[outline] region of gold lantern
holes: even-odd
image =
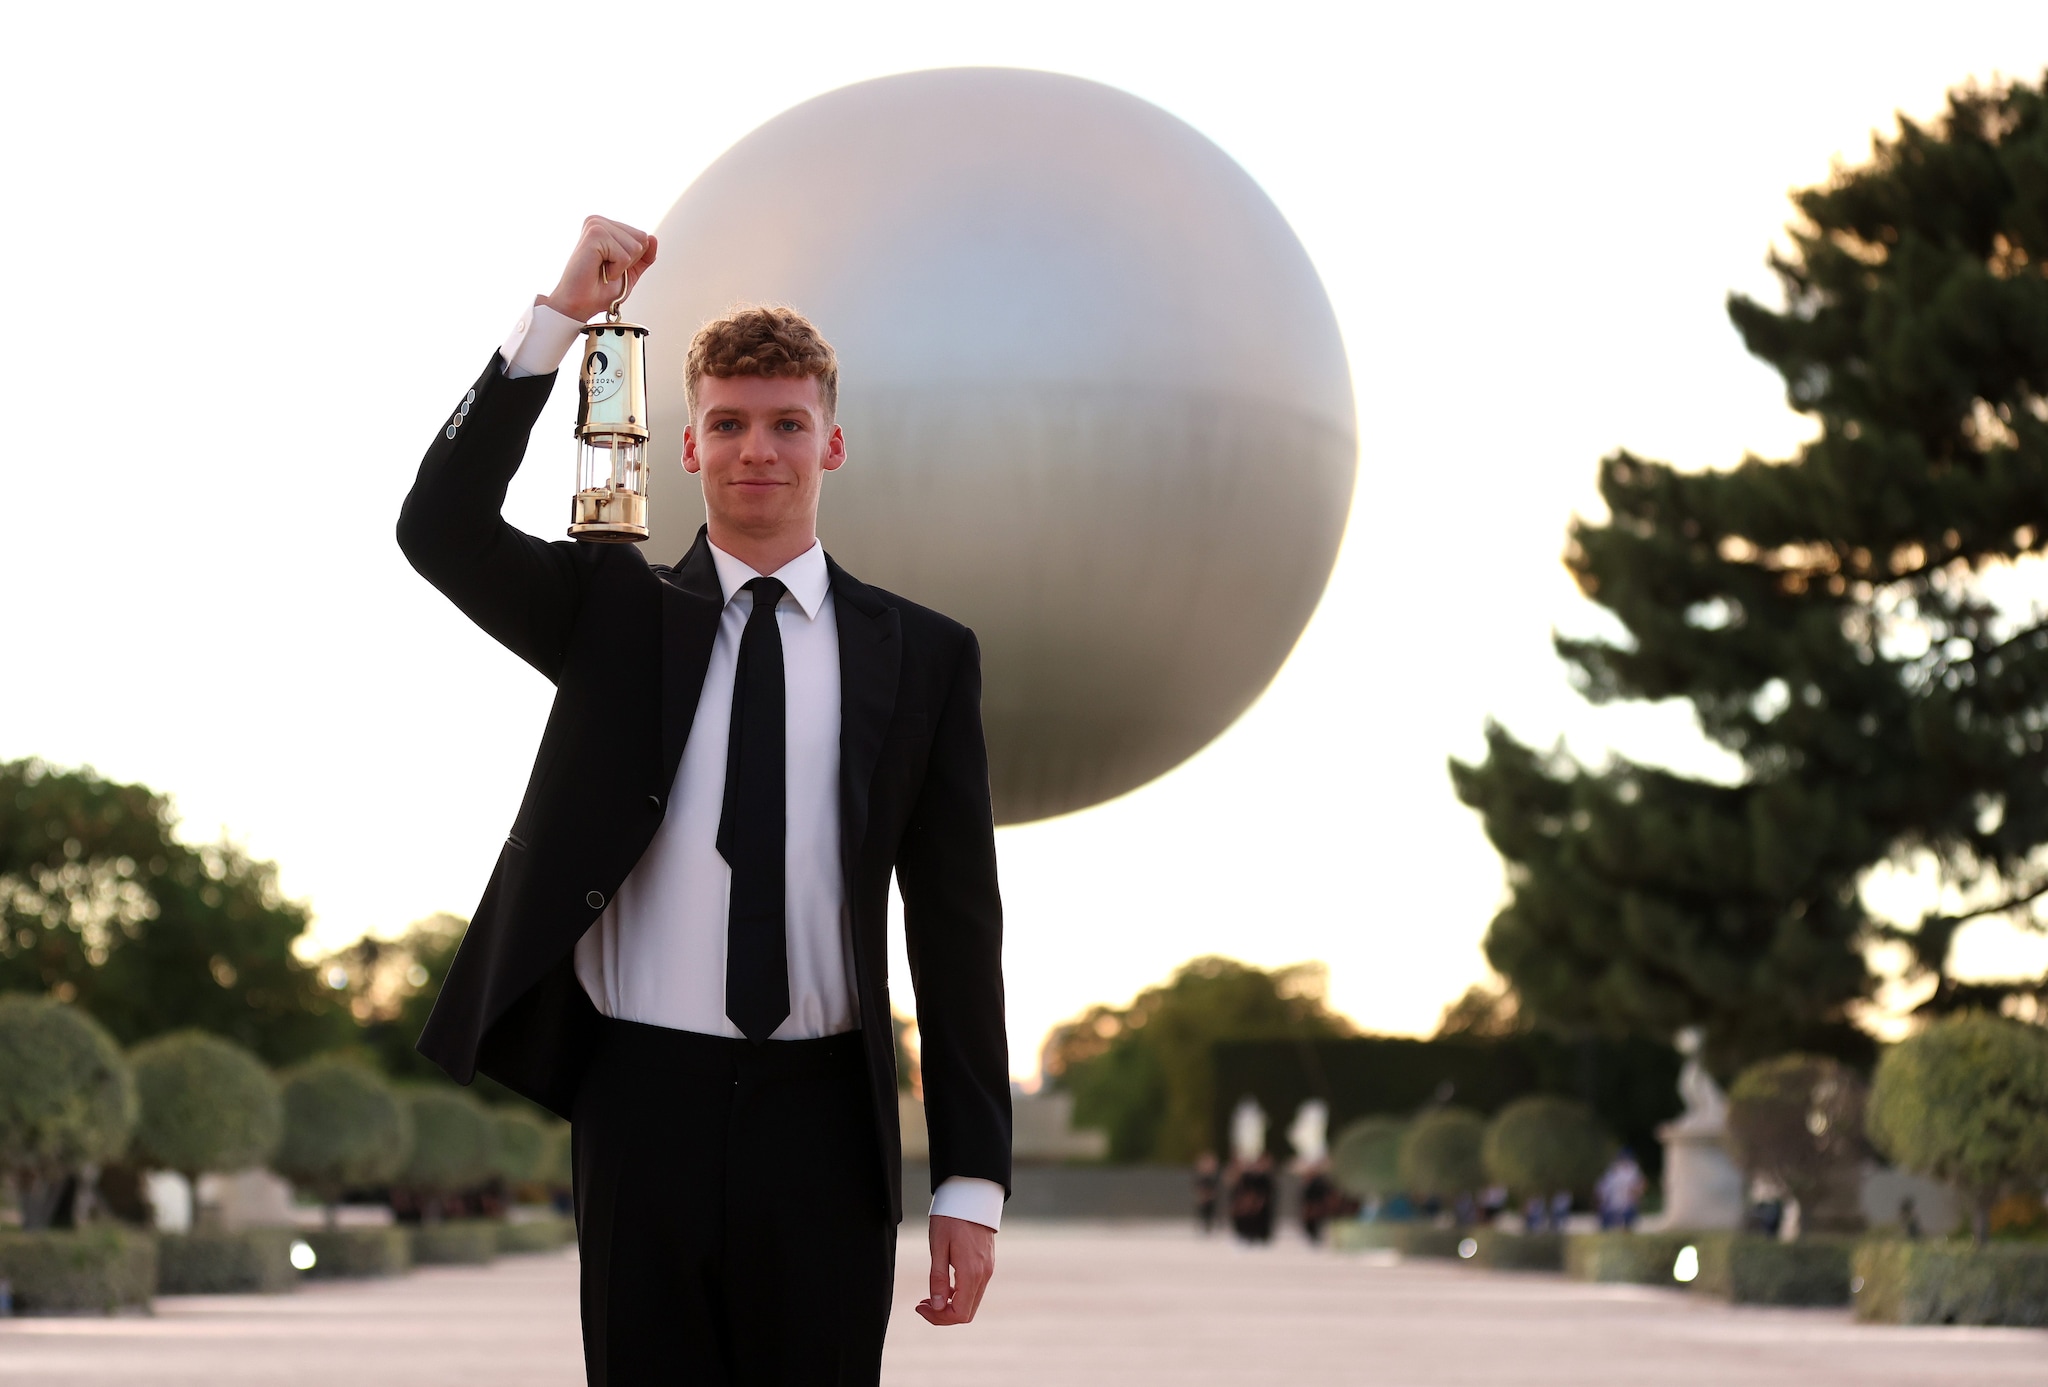
[[[630,281],[622,278],[621,294],[612,304],[603,322],[586,325],[575,434],[578,441],[578,484],[567,534],[576,539],[609,543],[644,542],[649,534],[646,521],[648,423],[644,342],[648,329],[619,319]]]

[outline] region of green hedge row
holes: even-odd
[[[505,1255],[554,1251],[575,1242],[574,1220],[557,1215],[540,1218],[497,1224],[496,1250],[499,1255]]]
[[[1763,1235],[1728,1232],[1708,1232],[1692,1235],[1698,1254],[1698,1272],[1690,1289],[1737,1303],[1790,1306],[1838,1306],[1850,1304],[1852,1238],[1812,1236],[1788,1244]]]
[[[1334,1250],[1342,1252],[1393,1250],[1398,1230],[1407,1225],[1401,1222],[1342,1219],[1330,1224],[1331,1244]]]
[[[147,1308],[157,1277],[157,1242],[151,1235],[112,1228],[96,1228],[80,1231],[0,1232],[0,1277],[9,1281],[17,1314],[98,1312],[110,1314],[126,1308]]]
[[[1680,1250],[1696,1243],[1698,1234],[1626,1232],[1621,1231],[1566,1235],[1564,1253],[1564,1270],[1575,1279],[1593,1282],[1675,1286],[1673,1272]]]
[[[1934,1243],[1868,1238],[1854,1249],[1852,1265],[1856,1288],[1854,1313],[1861,1320],[1910,1324],[2048,1326],[2048,1245],[1995,1243],[1980,1250],[1966,1243]]]
[[[1440,1228],[1429,1222],[1413,1221],[1397,1224],[1392,1246],[1405,1258],[1431,1258],[1456,1260],[1459,1256],[1459,1244],[1472,1236],[1472,1230],[1454,1227]]]
[[[314,1278],[365,1278],[398,1276],[409,1270],[412,1264],[412,1241],[405,1229],[397,1226],[359,1226],[309,1230],[303,1235],[315,1254],[315,1265],[305,1274]]]
[[[1472,1235],[1477,1245],[1472,1264],[1494,1270],[1528,1271],[1562,1271],[1564,1267],[1565,1234],[1555,1232],[1515,1233],[1487,1227]]]
[[[410,1228],[412,1262],[417,1265],[484,1265],[494,1260],[498,1251],[498,1221],[486,1219],[458,1219],[432,1223],[424,1223]]]
[[[280,1293],[296,1289],[301,1274],[291,1263],[291,1245],[300,1235],[292,1228],[265,1227],[237,1230],[213,1230],[158,1234],[156,1293],[163,1295],[248,1293]]]

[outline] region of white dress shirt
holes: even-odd
[[[773,576],[789,589],[775,613],[783,648],[786,730],[786,937],[791,1011],[771,1040],[818,1038],[860,1027],[841,865],[839,804],[840,670],[836,616],[822,544],[818,543],[771,575],[762,575],[713,544],[711,551],[724,602],[696,711],[661,825],[637,864],[574,951],[577,980],[601,1015],[664,1027],[730,1037],[742,1035],[725,1013],[724,990],[731,871],[716,846],[723,796],[737,655],[754,596],[743,585],[757,576]],[[538,303],[523,313],[502,349],[507,377],[520,378],[556,370],[584,325]],[[1003,1202],[1000,1183],[953,1175],[934,1194],[930,1212],[999,1228]]]

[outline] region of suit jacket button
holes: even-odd
[[[592,890],[587,893],[585,899],[587,905],[593,909],[601,909],[605,903],[605,897],[600,891]]]
[[[662,809],[662,800],[658,795],[652,794],[647,795],[647,802],[650,808],[658,812]]]

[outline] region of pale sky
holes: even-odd
[[[886,73],[963,64],[1047,68],[1111,84],[1166,108],[1216,141],[1267,190],[1306,246],[1333,300],[1355,374],[1362,456],[1350,531],[1321,608],[1264,699],[1193,762],[1114,804],[1001,834],[1013,1069],[1030,1075],[1046,1028],[1093,1001],[1121,1001],[1195,953],[1329,963],[1334,1003],[1370,1030],[1421,1033],[1485,967],[1478,944],[1502,893],[1500,863],[1447,784],[1446,756],[1475,754],[1489,713],[1526,738],[1709,769],[1687,707],[1590,711],[1569,691],[1549,634],[1598,625],[1557,562],[1569,515],[1594,508],[1595,463],[1616,446],[1700,468],[1786,452],[1805,434],[1772,372],[1745,356],[1722,308],[1729,289],[1772,295],[1762,258],[1788,215],[1785,193],[1862,154],[1895,110],[1932,116],[1950,84],[2048,66],[2048,10],[2037,4],[1612,6],[1024,5],[16,7],[0,20],[0,255],[17,332],[0,344],[0,580],[12,642],[0,683],[0,759],[33,754],[174,792],[192,837],[233,834],[314,907],[320,947],[476,903],[523,786],[550,690],[412,575],[391,538],[399,502],[437,422],[533,294],[549,288],[586,212],[652,227],[702,167],[757,124],[811,95]],[[515,523],[554,536],[571,482],[568,391],[560,388],[508,505]],[[2001,974],[2048,968],[2048,942],[1988,923],[1963,932],[1964,971]]]

